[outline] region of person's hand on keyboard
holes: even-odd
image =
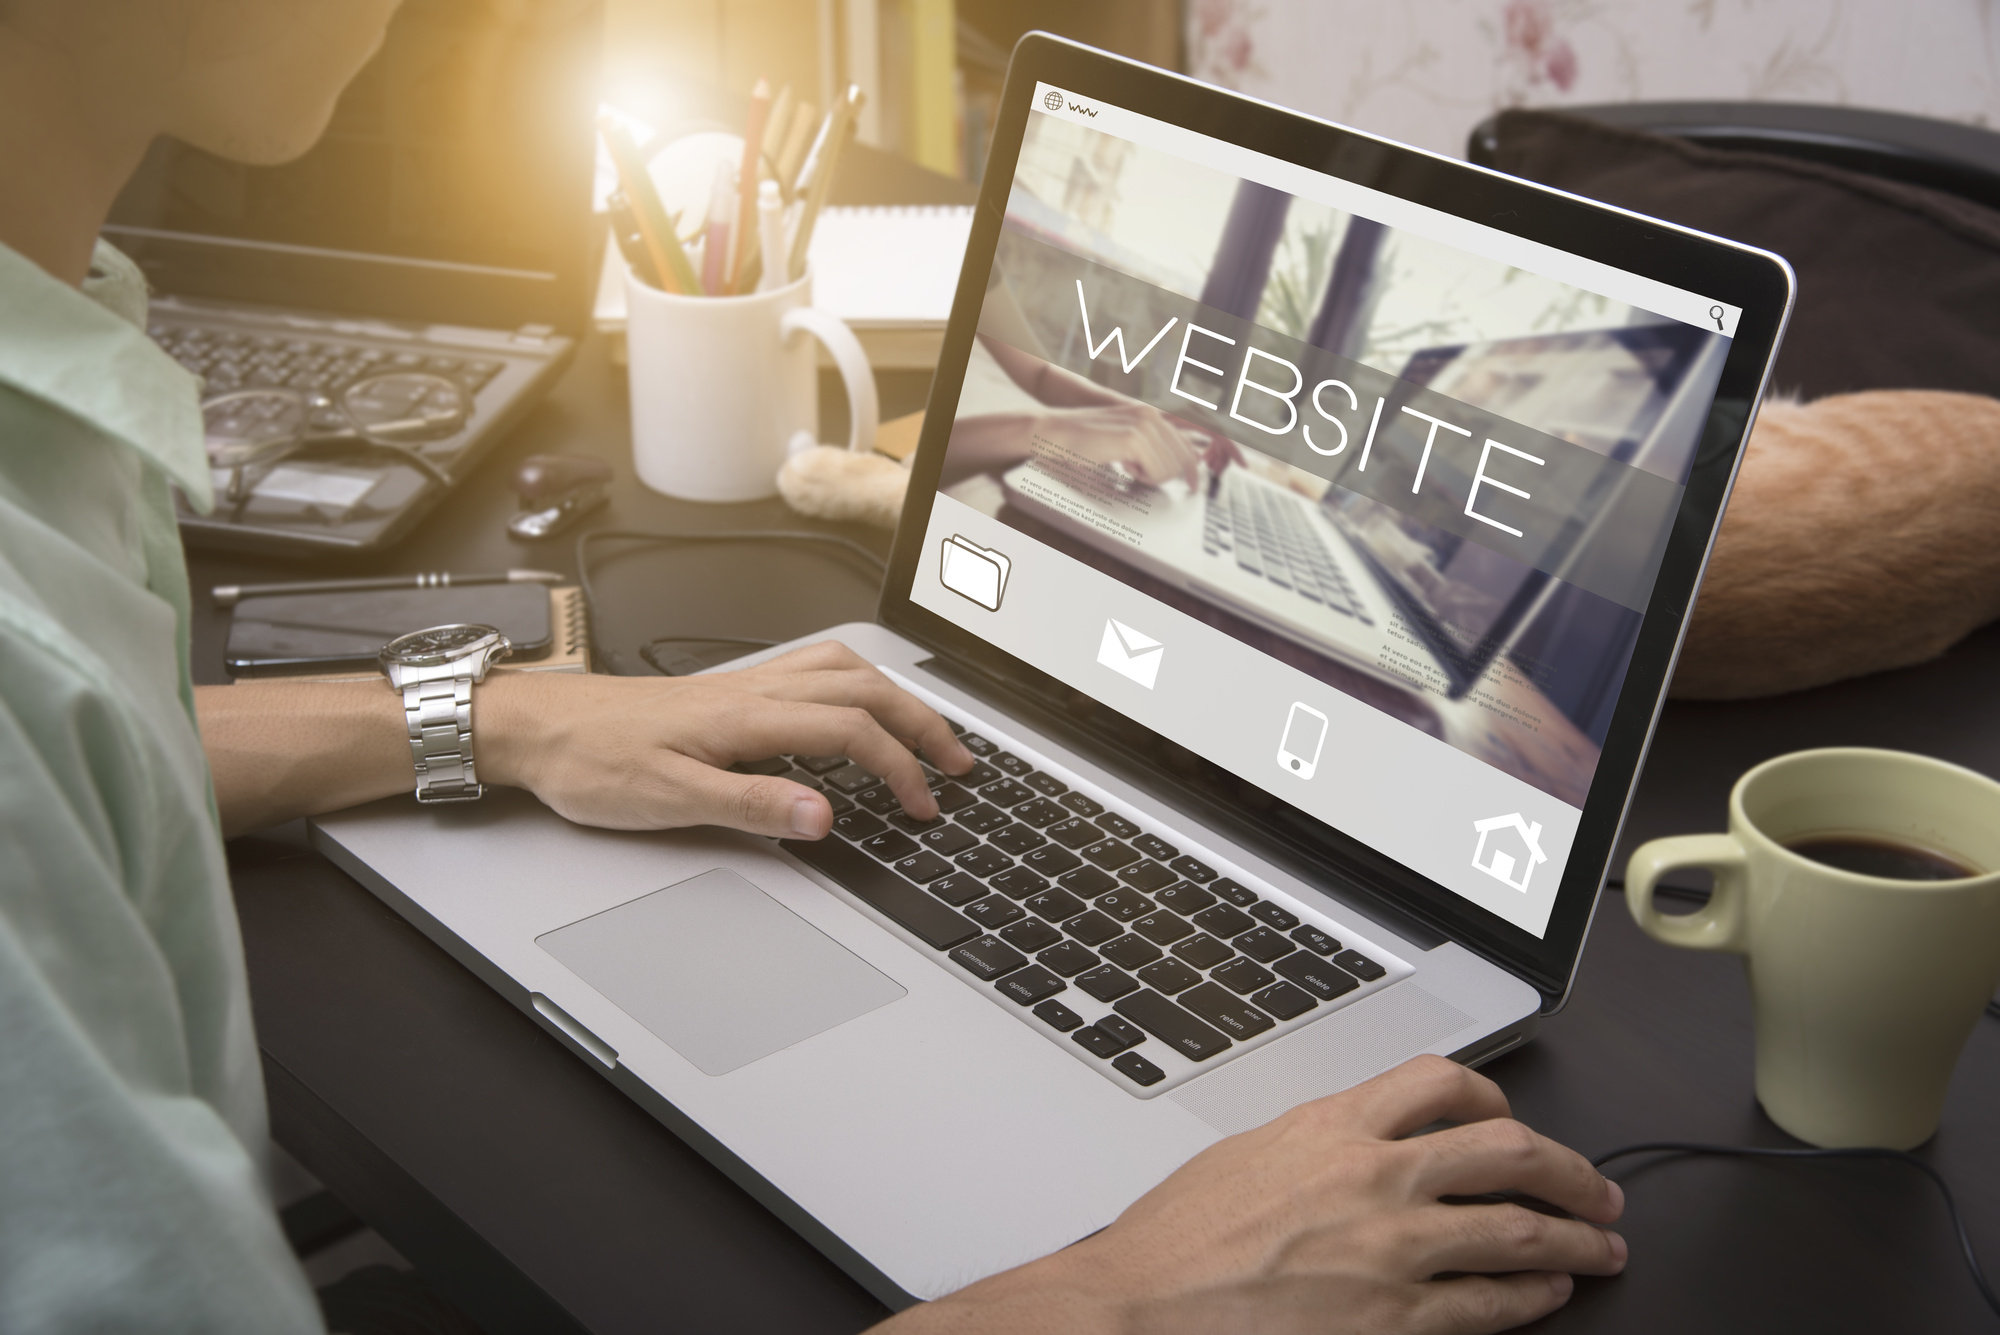
[[[768,775],[730,772],[729,766],[790,753],[847,757],[888,784],[911,816],[933,818],[938,808],[914,749],[944,773],[964,773],[974,760],[941,718],[843,645],[825,641],[737,672],[677,678],[634,678],[497,672],[478,690],[479,772],[487,782],[526,788],[568,820],[607,828],[640,829],[717,824],[775,837],[816,839],[828,833],[833,815],[828,799],[804,784]]]
[[[922,1332],[1257,1332],[1261,1335],[1497,1331],[1535,1320],[1567,1302],[1575,1274],[1612,1275],[1625,1267],[1625,1241],[1607,1228],[1623,1212],[1623,1194],[1581,1156],[1509,1119],[1506,1099],[1494,1083],[1441,1057],[1421,1057],[1339,1095],[1304,1105],[1260,1128],[1218,1143],[1189,1162],[1104,1230],[1062,1251],[904,1313],[877,1329],[878,1335],[918,1335]],[[1562,1219],[1513,1203],[1450,1204],[1447,1199],[1516,1190],[1578,1216]],[[1462,1124],[1421,1137],[1413,1134],[1438,1119]]]

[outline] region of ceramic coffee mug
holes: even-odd
[[[875,384],[864,352],[844,321],[811,305],[811,274],[784,287],[742,296],[702,297],[669,294],[628,276],[627,337],[635,466],[641,480],[656,491],[684,499],[717,502],[758,500],[777,494],[776,475],[790,452],[817,444],[818,405],[815,339],[827,348],[842,376],[851,410],[849,449],[864,453],[873,450],[879,415]]]
[[[1933,1135],[1959,1052],[2000,980],[2000,782],[1941,761],[1899,752],[1852,748],[1800,752],[1773,759],[1745,773],[1730,793],[1728,833],[1658,839],[1636,850],[1626,871],[1627,906],[1642,929],[1665,943],[1743,955],[1755,1006],[1756,1095],[1769,1116],[1789,1133],[1814,1145],[1913,1148]],[[1897,880],[1840,869],[1806,857],[1792,848],[1820,838],[1928,850],[1975,873],[1957,880]],[[1659,878],[1684,867],[1712,871],[1715,889],[1708,905],[1689,915],[1661,915],[1653,895]]]

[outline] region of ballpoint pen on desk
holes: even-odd
[[[759,161],[772,102],[768,81],[761,76],[753,88],[744,136],[744,146],[736,180],[737,216],[732,236],[734,243],[728,291],[739,293],[747,290],[746,273],[759,249],[754,242],[760,179]]]
[[[565,577],[557,572],[522,569],[511,569],[503,572],[463,574],[436,572],[397,576],[333,580],[214,586],[210,594],[216,607],[230,609],[244,598],[304,594],[420,588],[440,588],[509,583],[560,584]]]
[[[804,273],[811,237],[847,139],[852,135],[865,95],[858,85],[850,85],[831,113],[824,141],[812,164],[810,181],[801,178],[801,188],[805,194],[804,206],[792,237],[787,272],[788,279],[796,279]]]
[[[727,160],[718,160],[704,232],[702,279],[703,292],[711,296],[725,295],[731,269],[730,258],[731,230],[737,208],[733,168]]]
[[[688,260],[672,222],[667,215],[652,182],[645,161],[625,128],[609,117],[599,118],[600,132],[617,169],[622,188],[663,283],[663,290],[698,296],[703,289]]]

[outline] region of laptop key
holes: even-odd
[[[1193,920],[1197,926],[1225,940],[1233,938],[1255,926],[1255,920],[1230,904],[1217,904],[1194,915]]]
[[[986,834],[1008,823],[1010,819],[1006,813],[988,804],[981,803],[954,814],[955,821],[978,834]]]
[[[951,873],[953,869],[951,864],[930,851],[921,850],[895,863],[895,870],[920,884],[927,884]]]
[[[1165,1073],[1162,1069],[1136,1052],[1127,1051],[1116,1057],[1110,1064],[1113,1068],[1142,1087],[1150,1086],[1165,1078]]]
[[[1180,1003],[1224,1033],[1238,1040],[1251,1038],[1273,1027],[1273,1020],[1257,1008],[1243,1001],[1213,982],[1204,982],[1180,996]]]
[[[1340,942],[1322,931],[1309,925],[1301,925],[1289,933],[1291,939],[1317,954],[1324,956],[1330,956],[1341,949]]]
[[[1046,1000],[1034,1007],[1032,1013],[1038,1018],[1060,1032],[1068,1032],[1083,1025],[1082,1017],[1059,1001]]]
[[[873,856],[885,862],[895,861],[908,856],[918,850],[916,842],[907,835],[895,830],[886,830],[861,842],[860,847]]]
[[[1097,822],[1112,834],[1122,839],[1130,839],[1141,833],[1139,826],[1115,813],[1108,812],[1097,818]]]
[[[1080,816],[1072,818],[1050,826],[1044,831],[1051,839],[1067,848],[1078,849],[1104,839],[1103,831]]]
[[[1137,976],[1141,982],[1167,995],[1172,995],[1187,989],[1202,981],[1202,974],[1173,958],[1164,958],[1139,970]]]
[[[1019,857],[1045,845],[1047,841],[1044,836],[1030,827],[1017,823],[1012,823],[987,834],[988,842],[1012,856]]]
[[[1124,1051],[1129,1046],[1096,1026],[1090,1026],[1078,1030],[1071,1035],[1072,1041],[1101,1059],[1112,1057]]]
[[[1247,908],[1250,914],[1278,931],[1287,931],[1299,925],[1300,919],[1294,914],[1275,904],[1265,901],[1261,901]]]
[[[1150,990],[1142,990],[1114,1001],[1116,1011],[1171,1048],[1198,1062],[1216,1055],[1232,1045],[1229,1037],[1168,998]]]
[[[1169,862],[1178,855],[1178,848],[1153,835],[1143,833],[1135,836],[1129,836],[1135,847],[1139,848],[1145,855],[1163,862]]]
[[[923,832],[919,837],[920,844],[941,856],[950,857],[979,846],[979,838],[959,825],[940,825]]]
[[[878,776],[851,762],[838,769],[829,771],[824,775],[826,782],[845,793],[856,794],[881,782]]]
[[[1216,968],[1211,972],[1210,977],[1240,995],[1246,995],[1268,986],[1276,981],[1275,975],[1248,959],[1240,956]]]
[[[1104,957],[1125,969],[1136,970],[1163,957],[1159,947],[1139,936],[1128,933],[1099,947]]]
[[[980,797],[993,805],[1004,808],[1016,806],[1034,797],[1033,791],[1011,779],[1001,779],[980,789]]]
[[[830,839],[814,841],[786,840],[781,846],[807,864],[820,870],[873,907],[936,949],[954,947],[979,935],[979,928],[964,916],[860,852],[856,846]]]
[[[1127,844],[1117,839],[1105,839],[1081,849],[1082,856],[1093,863],[1108,870],[1117,870],[1139,860],[1141,855]],[[1100,817],[1100,824],[1104,823]]]
[[[1022,921],[1016,922],[1000,931],[999,936],[1009,944],[1027,953],[1036,953],[1064,939],[1059,930],[1037,918],[1025,916]]]
[[[1110,1003],[1138,990],[1140,986],[1135,979],[1113,965],[1105,964],[1079,975],[1074,981],[1080,990],[1100,1001]]]
[[[1278,974],[1299,985],[1320,1000],[1330,1000],[1358,987],[1358,980],[1344,970],[1308,952],[1297,951],[1273,965]]]
[[[879,815],[884,815],[901,809],[900,800],[886,784],[878,784],[853,795],[853,800],[866,809]]]
[[[1120,921],[1129,921],[1153,910],[1154,904],[1144,896],[1131,889],[1119,888],[1099,897],[1095,902],[1097,909]]]
[[[1317,1003],[1308,993],[1288,982],[1280,981],[1250,997],[1251,1001],[1280,1020],[1289,1020],[1315,1007]]]
[[[991,878],[991,887],[1015,899],[1022,899],[1046,889],[1049,883],[1042,877],[1022,866],[1017,866]]]
[[[970,789],[977,789],[995,781],[1001,777],[1001,772],[983,761],[976,760],[971,770],[961,775],[952,776],[957,782]]]
[[[1002,978],[996,985],[996,989],[1020,1005],[1027,1006],[1043,1000],[1066,989],[1068,985],[1059,977],[1039,965],[1029,965]]]
[[[1065,807],[1083,817],[1095,817],[1105,809],[1101,804],[1081,793],[1072,791],[1063,795],[1058,799]]]
[[[1212,936],[1204,934],[1180,942],[1172,947],[1172,953],[1198,969],[1209,969],[1231,958],[1234,953],[1231,948]]]
[[[993,755],[1000,749],[993,743],[979,734],[967,732],[960,735],[959,739],[962,744],[977,757],[985,758]]]
[[[977,878],[961,873],[954,873],[930,883],[928,889],[934,895],[955,906],[961,906],[986,896],[989,892],[989,888]]]
[[[1259,897],[1253,892],[1227,877],[1215,881],[1208,886],[1210,890],[1240,908],[1246,908],[1259,902]]]
[[[1119,879],[1138,890],[1150,893],[1159,891],[1175,883],[1178,877],[1160,863],[1148,860],[1128,867],[1119,873]]]
[[[1051,888],[1024,901],[1025,907],[1049,922],[1060,923],[1083,912],[1087,906],[1085,902],[1063,889]]]
[[[1122,928],[1119,924],[1104,914],[1093,909],[1064,922],[1064,930],[1071,936],[1089,946],[1095,947],[1122,934]]]
[[[816,775],[824,775],[849,763],[848,758],[844,756],[794,756],[793,761],[798,767]]]
[[[1058,797],[1068,791],[1068,786],[1060,780],[1039,771],[1034,771],[1021,776],[1024,783],[1048,797]]]
[[[1050,825],[1057,821],[1069,818],[1070,814],[1066,809],[1044,797],[1039,797],[1014,809],[1013,814],[1015,818],[1038,828]]]
[[[1096,1022],[1099,1029],[1131,1047],[1135,1047],[1145,1042],[1147,1036],[1145,1032],[1129,1021],[1115,1014],[1111,1014],[1101,1018]]]
[[[1181,882],[1156,893],[1156,897],[1161,905],[1185,916],[1192,916],[1216,903],[1215,896],[1198,886],[1188,882]]]
[[[978,877],[990,877],[1004,871],[1013,865],[1013,860],[996,849],[982,845],[957,855],[953,860],[956,866]]]
[[[965,906],[963,913],[986,929],[997,929],[1026,917],[1024,911],[1017,905],[1001,895],[991,895]]]
[[[1028,964],[1025,956],[993,935],[987,935],[951,951],[949,958],[972,973],[983,981],[991,981]]]
[[[940,818],[917,818],[904,811],[897,810],[887,813],[886,817],[890,825],[911,835],[920,835],[944,827],[944,821]]]
[[[772,757],[766,759],[742,761],[730,767],[734,771],[742,774],[762,776],[774,776],[783,774],[792,768],[790,763],[782,757]]]
[[[1164,947],[1193,934],[1195,930],[1187,921],[1169,912],[1156,911],[1132,923],[1132,931]]]
[[[880,818],[866,811],[850,810],[833,821],[833,831],[846,839],[861,840],[882,832],[887,827]]]
[[[948,782],[932,790],[940,812],[947,816],[975,805],[979,801],[971,793],[956,783]]]
[[[1099,956],[1079,943],[1071,940],[1064,940],[1038,953],[1037,959],[1039,963],[1063,977],[1071,977],[1101,963]]]
[[[1236,950],[1266,964],[1296,952],[1292,943],[1269,928],[1260,926],[1233,939],[1232,944]]]
[[[1117,883],[1109,874],[1095,867],[1081,866],[1057,878],[1059,884],[1077,894],[1087,898],[1094,898],[1116,887]]]
[[[1387,972],[1382,966],[1353,950],[1348,950],[1334,956],[1334,962],[1364,981],[1373,981],[1383,976]]]
[[[1066,849],[1051,843],[1030,851],[1022,856],[1023,864],[1032,868],[1039,874],[1051,877],[1059,876],[1082,865],[1080,858]]]
[[[1007,751],[998,751],[989,758],[991,763],[1013,776],[1020,777],[1033,772],[1033,765]]]

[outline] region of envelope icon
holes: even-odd
[[[1097,661],[1107,667],[1148,689],[1154,688],[1163,655],[1163,645],[1158,641],[1114,619],[1109,619],[1105,626]]]
[[[940,580],[945,587],[990,610],[998,611],[1011,570],[1011,559],[994,549],[983,548],[956,534],[942,543]]]

